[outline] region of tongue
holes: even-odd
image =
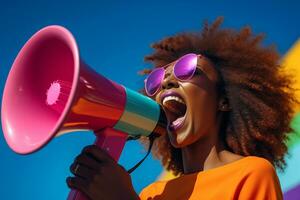
[[[179,126],[183,121],[184,120],[184,116],[182,117],[181,117],[172,122],[172,126],[175,127]]]

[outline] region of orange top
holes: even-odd
[[[274,168],[270,162],[263,158],[252,156],[248,156],[223,166],[195,173],[180,176],[180,177],[167,181],[157,181],[144,188],[140,194],[141,200],[203,200],[230,200],[236,199],[245,200],[279,200],[283,199],[278,177]]]

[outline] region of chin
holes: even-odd
[[[197,141],[195,138],[192,138],[192,135],[189,134],[192,132],[182,132],[177,134],[171,133],[173,132],[168,132],[171,145],[175,148],[181,148],[186,147],[192,144]]]
[[[184,129],[175,133],[170,131],[168,131],[168,134],[171,145],[175,148],[183,148],[193,144],[200,140],[204,139],[208,136],[207,135],[200,131],[200,127],[193,127],[193,124],[189,124],[187,127],[183,128]],[[204,131],[207,132],[209,131]],[[198,134],[193,134],[196,133]]]

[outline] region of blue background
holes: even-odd
[[[184,31],[200,30],[204,19],[211,21],[221,15],[225,17],[224,27],[240,28],[245,25],[250,25],[256,33],[264,31],[267,35],[266,44],[276,44],[280,53],[284,54],[299,37],[300,18],[299,5],[298,1],[196,1],[153,1],[149,2],[135,1],[59,1],[55,0],[49,1],[26,1],[0,1],[0,85],[1,97],[7,74],[14,59],[20,49],[33,33],[45,26],[55,24],[66,26],[72,32],[77,40],[82,58],[92,67],[105,76],[136,91],[143,86],[143,77],[138,76],[137,71],[149,66],[143,62],[143,57],[151,52],[150,44],[167,36]],[[0,134],[0,189],[1,199],[9,199],[13,200],[22,199],[65,199],[69,191],[65,182],[65,178],[70,175],[69,166],[84,146],[93,143],[95,137],[89,132],[78,132],[64,135],[53,140],[42,150],[27,156],[17,155],[9,149],[2,134]],[[137,192],[157,178],[162,170],[159,161],[149,157],[132,175],[134,186]],[[129,168],[142,158],[145,153],[144,148],[137,142],[130,142],[126,146],[121,158],[120,163]]]

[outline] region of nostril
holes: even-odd
[[[177,88],[179,86],[177,82],[174,80],[173,80],[167,79],[169,80],[165,80],[162,85],[163,90],[164,89]]]

